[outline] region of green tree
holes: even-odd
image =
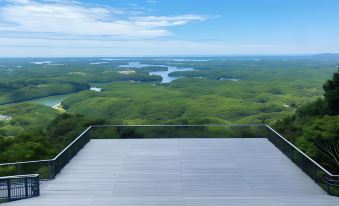
[[[331,115],[338,115],[339,113],[339,72],[337,72],[333,74],[333,78],[332,80],[328,80],[324,85],[323,88],[325,91],[324,98],[325,96],[325,101],[327,102],[330,112]]]
[[[303,130],[303,134],[304,138],[313,143],[319,149],[321,156],[317,157],[323,160],[321,162],[332,163],[327,166],[329,167],[333,166],[332,170],[338,171],[339,167],[339,116],[328,116],[324,115],[326,116],[316,118],[309,123],[309,124],[305,126]]]

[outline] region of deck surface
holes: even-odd
[[[149,206],[208,206],[212,205],[221,206],[279,206],[283,205],[310,206],[339,206],[339,198],[329,196],[266,139],[140,139],[138,140],[92,140],[71,161],[54,180],[49,182],[43,186],[40,197],[3,204],[3,205],[28,206]]]

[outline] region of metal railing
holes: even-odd
[[[277,132],[273,129],[270,126],[266,125],[267,129],[267,134],[266,138],[268,139],[282,152],[293,162],[320,186],[330,195],[339,196],[339,175],[335,175],[331,173],[303,152],[298,148]]]
[[[39,196],[40,194],[39,177],[38,173],[33,175],[12,176],[4,177],[0,177],[0,203],[7,202]]]
[[[0,176],[5,175],[14,175],[35,174],[39,174],[41,179],[47,180],[49,179],[53,179],[72,158],[87,144],[90,139],[89,136],[89,130],[93,127],[89,127],[82,133],[55,157],[53,159],[32,161],[9,163],[0,164]]]
[[[47,160],[0,164],[0,175],[13,175],[30,174],[35,173],[40,174],[41,179],[53,179],[72,158],[92,139],[118,139],[141,138],[266,138],[271,142],[329,194],[339,196],[339,176],[332,174],[304,153],[282,136],[267,125],[261,124],[233,125],[94,125],[89,127],[53,159]]]

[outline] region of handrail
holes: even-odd
[[[54,159],[46,159],[48,160],[43,160],[27,161],[20,162],[4,163],[0,163],[0,166],[8,166],[20,164],[27,164],[34,163],[49,162],[53,160]]]
[[[55,160],[65,152],[70,147],[75,143],[79,140],[78,139],[82,137],[84,133],[85,133],[89,130],[90,130],[92,126],[90,126],[83,132],[74,140],[65,148],[54,157],[55,158],[42,160],[28,161],[19,162],[7,163],[0,163],[0,166],[7,166],[21,164],[40,163],[43,162],[48,162],[53,161]]]
[[[84,131],[74,140],[65,148],[57,155],[51,160],[55,160],[59,157],[73,145],[88,131],[93,127],[91,126],[90,126]]]
[[[206,124],[199,124],[195,125],[93,125],[90,127],[95,128],[112,127],[206,127],[212,126],[235,127],[252,126],[266,126],[266,124]]]
[[[334,186],[339,186],[339,180],[337,180],[329,179],[329,178],[325,176],[324,179],[325,182],[326,180],[326,183],[331,185]]]
[[[65,152],[70,147],[75,143],[88,131],[92,128],[117,127],[193,127],[214,126],[240,126],[238,127],[245,126],[264,126],[266,127],[277,135],[296,150],[319,167],[320,168],[327,174],[331,176],[339,177],[339,175],[334,175],[330,172],[328,171],[315,161],[290,142],[285,138],[269,126],[270,125],[264,124],[212,124],[204,125],[199,124],[195,125],[92,125],[87,128],[74,140],[65,148],[54,157],[55,158],[43,160],[27,161],[20,162],[6,163],[0,163],[0,166],[6,166],[20,164],[39,163],[43,162],[47,162],[55,160]]]
[[[38,160],[32,161],[15,162],[9,163],[0,163],[0,166],[8,166],[22,164],[41,163],[54,161],[64,153],[69,148],[74,144],[87,132],[92,128],[96,128],[115,127],[196,127],[215,126],[233,127],[250,126],[267,126],[264,124],[210,124],[206,125],[200,124],[196,124],[198,125],[91,125],[85,130],[74,140],[69,144],[60,152],[53,158],[51,159]]]
[[[338,176],[339,178],[339,175],[334,175],[330,172],[324,168],[310,157],[306,154],[303,152],[293,144],[290,142],[285,138],[273,129],[268,125],[265,126],[268,128],[282,139],[292,147],[300,153],[314,164],[324,171],[327,175],[335,177]]]
[[[38,174],[29,174],[27,175],[22,175],[8,176],[0,177],[0,180],[13,179],[26,178],[33,177],[37,177],[40,175]]]
[[[48,167],[48,179],[53,179],[60,171],[76,154],[90,139],[88,132],[95,128],[101,128],[118,127],[127,128],[156,127],[177,127],[179,128],[198,127],[251,127],[266,128],[265,131],[269,131],[269,133],[264,132],[263,134],[269,134],[266,136],[264,135],[260,137],[266,137],[302,169],[312,178],[317,182],[318,180],[322,179],[322,182],[327,185],[327,192],[330,194],[330,190],[328,188],[331,185],[338,186],[339,178],[338,180],[339,175],[335,175],[331,173],[310,157],[281,135],[268,125],[266,124],[216,124],[202,125],[198,124],[196,125],[92,125],[86,128],[83,132],[52,159],[34,161],[20,162],[8,163],[4,163],[0,164],[0,167],[12,166],[16,166],[16,170],[22,166],[32,166],[28,164],[43,164]],[[304,170],[303,165],[304,161],[310,161],[306,164],[310,165],[316,170],[312,172]],[[295,159],[293,156],[294,151],[301,155],[302,160]],[[317,176],[320,171],[324,172],[319,174],[323,177],[317,177]],[[297,161],[302,161],[298,163],[302,165],[298,165]],[[289,151],[292,151],[291,155]]]

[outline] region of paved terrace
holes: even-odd
[[[312,206],[339,206],[339,198],[329,196],[296,166],[266,139],[166,139],[110,140],[92,140],[71,161],[54,180],[43,186],[40,197],[8,203],[3,205],[28,206],[116,206],[207,206],[211,205],[224,206],[236,205],[247,206],[279,206],[283,205]]]

